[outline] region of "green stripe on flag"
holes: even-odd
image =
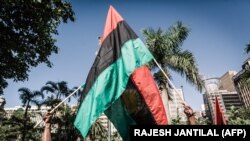
[[[125,89],[129,78],[135,69],[149,62],[153,57],[140,39],[139,39],[131,40],[127,41],[121,48],[121,56],[116,62],[112,64],[101,73],[96,80],[88,93],[83,101],[75,119],[74,124],[82,134],[85,138],[91,126],[102,113],[121,96]]]
[[[113,124],[116,128],[123,140],[124,141],[128,141],[129,139],[129,131],[130,125],[134,125],[137,123],[132,119],[129,114],[125,108],[120,96],[120,98],[114,102],[114,104],[108,108],[105,112],[105,114],[108,118]]]

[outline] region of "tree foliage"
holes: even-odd
[[[207,117],[199,117],[197,120],[197,124],[200,125],[212,125],[212,121]]]
[[[228,118],[228,124],[231,125],[250,125],[250,109],[242,108],[238,109],[233,106],[232,106],[230,110],[228,112],[229,117]]]
[[[4,121],[0,123],[0,135],[1,141],[5,141],[14,140],[18,141],[22,140],[23,134],[23,133],[21,132],[26,131],[25,134],[26,134],[24,140],[35,141],[36,141],[40,140],[41,136],[41,133],[42,129],[40,128],[33,128],[34,124],[29,118],[27,119],[23,118],[24,112],[24,110],[20,108],[19,110],[14,111],[10,118],[6,117],[6,115]],[[25,127],[24,125],[25,123]]]
[[[37,98],[39,97],[44,98],[44,95],[39,91],[31,91],[30,89],[23,87],[18,90],[20,93],[20,98],[22,102],[23,106],[25,106],[25,110],[24,115],[22,119],[23,120],[22,125],[23,123],[22,130],[22,141],[25,141],[27,133],[27,130],[31,128],[33,127],[31,126],[29,126],[29,122],[26,121],[30,121],[30,119],[28,115],[28,111],[31,106],[31,104],[39,105],[39,102]]]
[[[62,81],[58,82],[48,81],[47,83],[46,81],[45,87],[44,85],[41,89],[41,92],[44,92],[53,94],[57,97],[54,98],[58,99],[60,99],[63,97],[61,96],[66,97],[71,93],[69,92],[71,92],[66,81]],[[69,100],[70,102],[70,99]]]
[[[5,141],[13,139],[19,141],[27,141],[25,140],[33,141],[37,141],[41,139],[41,136],[44,130],[44,126],[40,126],[33,128],[37,119],[42,118],[41,116],[45,111],[38,109],[30,111],[31,103],[39,106],[43,105],[47,108],[51,110],[55,104],[58,104],[68,93],[74,91],[75,87],[73,89],[69,89],[66,81],[61,81],[57,83],[51,81],[47,81],[46,86],[41,87],[41,91],[32,91],[29,89],[24,87],[19,89],[18,91],[20,94],[20,99],[22,103],[25,108],[21,108],[13,113],[9,113],[10,117],[5,116],[5,113],[0,113],[1,118],[0,119],[0,138]],[[82,139],[80,132],[74,127],[73,123],[75,116],[75,108],[70,107],[66,102],[58,107],[55,111],[52,120],[52,140],[69,141],[80,139]],[[48,92],[52,95],[47,97],[43,101],[44,95],[42,92]],[[76,95],[76,98],[79,98],[79,95]],[[50,89],[52,91],[46,91]]]
[[[248,53],[250,53],[250,44],[247,44],[245,48],[245,52]]]
[[[97,119],[95,123],[93,124],[92,125],[90,130],[88,134],[88,136],[90,139],[91,140],[96,140],[103,141],[107,140],[108,136],[108,132],[107,130],[103,125],[100,119]]]
[[[35,67],[41,63],[45,63],[48,67],[52,67],[52,63],[48,58],[54,53],[58,53],[58,48],[55,44],[56,40],[52,36],[58,34],[57,28],[61,22],[67,23],[68,20],[74,21],[74,13],[70,4],[70,3],[63,0],[1,0],[0,9],[0,59],[0,69],[1,67],[0,76],[0,94],[3,94],[3,89],[7,87],[8,84],[6,80],[11,79],[15,81],[23,81],[28,79],[28,73],[32,67]]]
[[[75,109],[74,109],[68,106],[70,105],[64,104],[59,107],[55,113],[52,119],[52,127],[56,127],[54,128],[54,132],[52,135],[52,140],[69,141],[75,141],[79,138],[80,139],[82,139],[80,132],[76,129],[73,123],[74,123],[75,113]]]
[[[189,32],[189,28],[185,26],[182,22],[177,22],[175,25],[170,27],[168,31],[164,32],[160,27],[157,31],[151,28],[143,30],[143,33],[146,41],[146,45],[150,48],[149,49],[152,53],[165,72],[171,77],[169,71],[170,70],[172,70],[178,73],[182,76],[186,77],[186,79],[189,83],[193,85],[200,91],[203,89],[203,82],[201,78],[200,77],[198,69],[194,55],[189,51],[187,50],[183,50],[181,47],[184,41],[187,37]],[[164,78],[160,70],[158,68],[155,75],[157,81],[160,82],[166,83],[166,78]],[[159,67],[158,66],[154,64],[151,64],[151,69],[155,69]]]
[[[243,73],[242,80],[244,86],[249,87],[250,85],[250,68],[249,64],[247,65],[243,68],[245,71],[245,73]],[[250,53],[250,44],[247,44],[245,50],[246,53]]]
[[[180,112],[178,111],[180,111],[178,107],[176,110],[176,116],[172,117],[171,118],[171,125],[183,125],[186,123],[184,122],[183,121],[181,115],[180,117]]]

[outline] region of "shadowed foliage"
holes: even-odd
[[[42,63],[45,63],[48,67],[52,67],[52,64],[49,58],[53,53],[58,53],[58,48],[55,44],[56,40],[54,35],[58,34],[57,28],[61,22],[74,21],[74,13],[71,6],[69,2],[62,0],[29,0],[25,1],[21,0],[2,0],[0,6],[0,59],[0,69],[1,67],[0,76],[0,94],[3,94],[3,89],[7,87],[8,84],[6,80],[11,79],[15,81],[23,81],[28,79],[28,73],[32,68],[37,66]]]

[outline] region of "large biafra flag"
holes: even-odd
[[[104,112],[117,129],[123,140],[129,140],[129,126],[139,124],[156,125],[165,125],[168,123],[164,107],[158,89],[150,72],[145,65],[153,59],[152,55],[144,44],[114,8],[110,6],[106,20],[104,31],[102,38],[101,47],[89,72],[83,92],[80,99],[81,103],[78,110],[74,123],[75,127],[79,130],[84,137],[86,137],[91,126],[102,113]]]

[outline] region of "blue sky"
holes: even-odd
[[[22,87],[26,87],[32,90],[39,90],[49,80],[57,82],[63,80],[68,82],[70,88],[75,86],[79,86],[84,82],[95,57],[95,53],[98,47],[98,42],[97,37],[102,35],[105,21],[109,5],[113,5],[116,9],[139,36],[144,39],[140,30],[151,27],[156,29],[160,27],[165,30],[178,21],[181,21],[191,29],[189,36],[184,42],[182,48],[191,51],[195,57],[201,74],[208,77],[213,76],[221,76],[229,70],[239,71],[244,60],[250,56],[243,53],[246,44],[250,42],[250,20],[249,16],[250,12],[250,2],[246,0],[213,0],[200,2],[199,0],[166,0],[157,1],[141,0],[135,1],[129,0],[123,1],[121,0],[85,1],[76,0],[71,2],[75,12],[76,22],[60,25],[59,30],[59,35],[54,37],[57,39],[57,44],[60,49],[59,54],[53,54],[50,58],[54,65],[50,69],[43,64],[31,69],[28,81],[15,83],[10,80],[8,88],[4,91],[7,102],[6,107],[13,107],[20,104],[18,89]],[[201,110],[200,105],[203,103],[202,94],[197,91],[191,85],[187,84],[185,79],[174,73],[173,74],[173,83],[178,88],[183,85],[184,95],[187,103],[196,110]]]

